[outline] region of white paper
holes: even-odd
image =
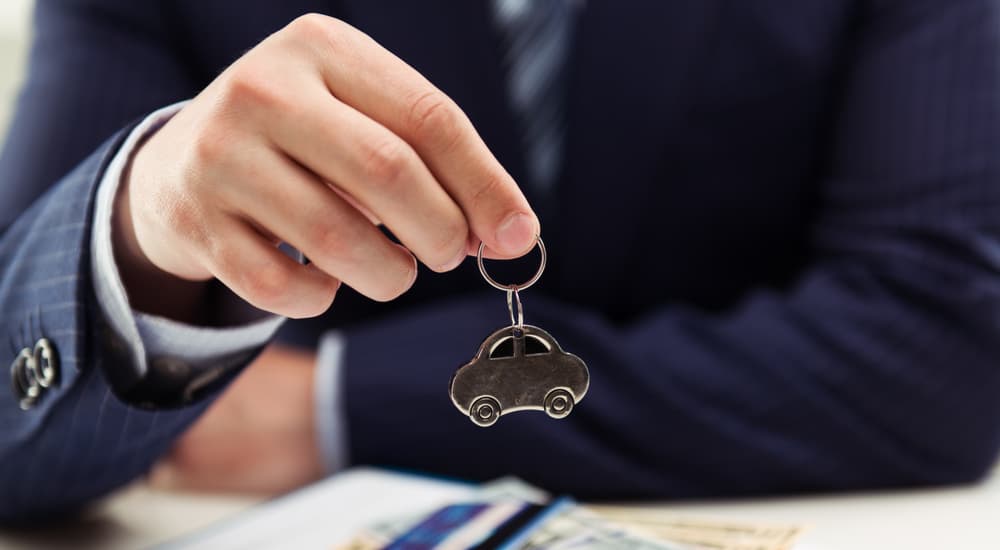
[[[316,549],[328,550],[331,546],[347,542],[360,531],[379,520],[445,505],[475,493],[476,485],[372,469],[350,470],[288,495],[259,505],[236,517],[203,531],[169,543],[161,547],[167,549],[219,550]]]

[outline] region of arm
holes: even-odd
[[[124,39],[99,11],[77,4],[42,0],[37,4],[35,37],[29,74],[0,163],[2,198],[0,202],[0,266],[0,307],[5,312],[0,321],[7,345],[4,366],[21,347],[31,347],[37,338],[46,337],[54,342],[60,357],[60,381],[29,411],[20,411],[16,397],[6,387],[0,394],[0,509],[0,519],[31,518],[42,510],[64,512],[133,477],[198,413],[195,409],[160,416],[127,408],[111,396],[99,369],[111,355],[111,339],[99,326],[88,269],[89,233],[96,189],[104,169],[128,131],[101,145],[105,137],[143,112],[187,94],[180,69],[167,53],[154,45],[159,29],[149,29],[141,20],[131,21],[149,38],[129,49],[116,46]],[[129,66],[148,69],[146,77],[129,73]],[[71,168],[94,150],[98,150],[75,169]],[[65,48],[65,43],[80,44],[80,48]],[[152,79],[156,85],[141,88]]]
[[[107,179],[117,179],[113,159],[122,165],[128,156],[127,128],[101,146],[102,137],[139,114],[190,93],[181,63],[164,47],[162,30],[149,23],[157,14],[150,9],[112,13],[97,3],[43,1],[38,2],[31,70],[1,162],[0,237],[0,305],[4,312],[0,327],[9,344],[7,359],[44,336],[54,343],[59,359],[59,384],[43,392],[29,410],[21,410],[16,396],[8,388],[0,393],[0,520],[31,519],[67,512],[140,474],[204,408],[202,404],[179,410],[156,413],[125,405],[112,393],[104,374],[134,371],[140,367],[128,348],[142,349],[142,342],[122,339],[122,333],[108,325],[104,304],[95,302],[94,285],[116,275],[113,268],[92,280],[91,267],[100,275],[100,265],[92,265],[91,242],[101,242],[91,227],[109,227],[109,214],[95,221],[98,188],[108,191]],[[225,360],[236,366],[247,361],[263,338],[231,348]],[[167,353],[172,347],[153,341],[148,351]],[[71,166],[94,147],[98,150],[72,171]],[[126,33],[142,29],[140,40]],[[130,48],[121,48],[124,41],[133,41]]]
[[[0,394],[0,484],[4,498],[0,500],[0,522],[47,517],[69,511],[140,474],[199,413],[203,405],[162,413],[138,410],[122,403],[112,393],[101,371],[130,363],[125,344],[107,327],[94,302],[87,253],[94,193],[102,172],[121,140],[114,138],[30,207],[0,238],[0,261],[4,267],[0,279],[0,305],[4,309],[0,327],[10,343],[6,351],[10,358],[22,347],[31,347],[40,337],[52,340],[59,355],[59,383],[43,393],[35,405],[22,411],[16,396],[9,389]]]
[[[454,268],[474,242],[485,241],[494,256],[511,257],[529,248],[539,224],[519,189],[489,151],[459,107],[410,67],[351,26],[326,16],[303,16],[248,52],[138,148],[122,181],[115,208],[115,256],[127,293],[137,304],[199,304],[200,300],[144,300],[150,292],[174,293],[220,281],[248,302],[270,312],[294,316],[318,315],[328,308],[341,281],[373,299],[390,300],[410,288],[418,259],[439,272]],[[141,373],[142,358],[124,352],[136,337],[106,329],[99,312],[110,304],[93,305],[83,271],[89,268],[79,249],[71,249],[78,269],[46,284],[73,279],[74,294],[58,305],[69,309],[67,333],[100,338],[102,343],[63,348],[65,356],[91,378],[48,393],[32,426],[13,411],[5,411],[13,438],[0,447],[10,477],[2,481],[24,495],[7,499],[0,513],[6,519],[76,506],[140,472],[198,411],[153,415],[173,420],[166,426],[143,426],[132,440],[129,408],[113,409],[114,398],[98,374],[125,362]],[[82,58],[100,68],[118,57],[121,49],[143,51],[149,35],[124,22],[136,10],[159,22],[156,6],[128,3],[107,6],[95,0],[70,3],[51,0],[39,9],[39,54],[33,75],[82,77],[62,84],[82,85],[93,75],[75,66]],[[29,293],[18,278],[39,276],[36,253],[48,227],[29,217],[45,212],[49,198],[38,198],[46,180],[21,174],[6,189],[14,206],[35,200],[33,209],[19,215],[16,208],[7,209],[14,222],[3,238],[12,265],[0,274],[0,285],[37,305],[60,295]],[[72,186],[66,194],[91,201],[96,178],[106,164],[98,158],[58,187]],[[23,471],[49,459],[59,462],[47,479],[59,490],[54,494],[25,488]],[[46,128],[49,139],[61,136],[59,121],[42,115],[21,124],[27,134],[13,142],[30,144],[37,123]],[[79,445],[52,450],[62,429],[90,443],[90,455],[67,458]],[[87,202],[70,241],[86,250],[92,203]],[[280,240],[305,253],[313,263],[302,265],[275,249]],[[87,97],[108,108],[104,79],[95,93],[70,94],[71,102]],[[395,245],[371,221],[377,216],[406,246]],[[113,83],[127,85],[131,70],[144,60],[131,59]],[[179,369],[169,369],[151,385],[158,391]],[[62,228],[58,209],[40,222]],[[103,422],[121,423],[108,442]],[[198,319],[190,310],[170,313],[177,319]],[[248,360],[249,351],[227,359],[235,366]],[[163,405],[166,400],[129,397],[142,404]],[[75,391],[86,392],[66,405],[60,398]],[[21,109],[49,109],[47,102]],[[54,412],[61,405],[68,407],[65,417]]]
[[[488,430],[478,429],[454,410],[446,395],[447,379],[503,317],[500,296],[471,298],[347,332],[344,388],[352,462],[401,466],[481,479],[512,472],[546,487],[590,497],[676,497],[963,482],[977,479],[991,468],[1000,445],[1000,337],[1000,153],[1000,64],[1000,7],[989,1],[943,2],[904,0],[867,3],[849,64],[831,156],[832,169],[822,183],[822,210],[812,239],[814,258],[795,287],[784,293],[757,291],[728,313],[714,318],[669,305],[628,327],[613,325],[594,312],[528,295],[530,321],[549,330],[569,350],[588,360],[593,378],[588,397],[566,421],[554,422],[541,415],[513,415]],[[412,362],[401,370],[400,357]]]

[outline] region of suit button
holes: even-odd
[[[27,410],[33,407],[37,402],[42,393],[42,389],[34,375],[35,365],[35,356],[32,350],[23,348],[11,365],[10,370],[12,391],[22,410]]]
[[[57,350],[50,340],[46,338],[41,338],[36,343],[33,352],[34,375],[38,385],[44,388],[49,388],[58,384],[60,372],[59,356]]]
[[[60,373],[59,356],[57,350],[50,340],[43,338],[37,341],[33,349],[25,348],[20,351],[10,367],[11,384],[12,391],[22,410],[28,410],[35,406],[42,396],[46,389],[58,384]]]

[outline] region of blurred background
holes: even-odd
[[[5,137],[17,91],[20,85],[26,61],[27,48],[30,32],[30,14],[34,0],[0,0],[0,146]]]

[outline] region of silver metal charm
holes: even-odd
[[[483,427],[491,426],[504,414],[526,410],[544,410],[551,418],[565,418],[585,395],[589,387],[589,372],[585,363],[578,357],[564,351],[551,335],[538,327],[524,324],[524,317],[519,292],[533,285],[540,277],[546,264],[546,252],[543,241],[539,237],[537,242],[541,253],[541,265],[535,275],[522,285],[503,285],[495,281],[486,271],[483,261],[484,245],[480,245],[477,257],[480,272],[489,284],[505,292],[512,325],[500,329],[487,337],[472,360],[459,368],[452,377],[450,385],[450,396],[456,407],[476,424]]]

